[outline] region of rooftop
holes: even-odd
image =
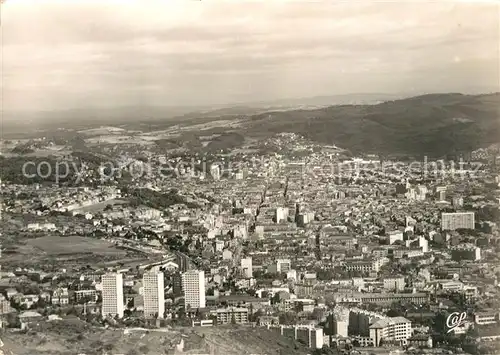
[[[406,323],[411,323],[411,321],[403,317],[394,317],[390,318],[387,318],[381,319],[370,325],[370,329],[380,329],[385,328],[391,325]]]

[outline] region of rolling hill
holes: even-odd
[[[377,95],[358,97],[357,104],[336,104],[350,101],[331,98],[331,105],[323,105],[330,100],[327,96],[318,98],[316,103],[324,104],[316,108],[284,109],[275,107],[261,108],[239,106],[213,109],[176,115],[163,108],[149,107],[129,109],[124,116],[122,109],[98,111],[59,112],[52,115],[52,121],[39,121],[39,125],[31,124],[31,129],[22,128],[22,134],[32,137],[34,130],[40,136],[60,134],[62,126],[70,130],[64,134],[75,134],[74,129],[90,129],[104,125],[113,125],[139,132],[153,132],[175,127],[182,132],[176,139],[183,143],[165,140],[163,145],[205,150],[233,149],[245,144],[248,138],[269,138],[278,133],[286,132],[297,133],[311,140],[329,145],[333,144],[357,154],[362,153],[437,158],[462,154],[500,142],[500,93],[476,95],[450,94],[430,94],[376,103]],[[208,147],[202,144],[200,136],[218,135]],[[223,120],[226,124],[214,124]],[[226,122],[237,122],[236,126]],[[281,102],[289,105],[295,102]]]
[[[80,354],[95,355],[105,354],[148,355],[206,354],[223,355],[275,354],[300,355],[308,353],[303,344],[284,337],[273,331],[258,327],[230,326],[224,326],[204,328],[181,328],[177,329],[167,328],[146,330],[140,329],[107,329],[94,327],[75,319],[62,321],[43,322],[29,330],[27,334],[22,332],[8,331],[2,333],[0,349],[0,353],[7,355],[31,355],[35,354],[66,355]]]
[[[374,105],[343,105],[311,110],[300,110],[281,112],[269,112],[248,117],[244,131],[238,133],[250,136],[264,136],[281,132],[291,132],[300,134],[312,140],[328,144],[334,144],[354,152],[440,157],[447,155],[467,152],[500,141],[500,93],[480,95],[444,94],[433,94],[386,102]]]

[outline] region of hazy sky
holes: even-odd
[[[364,3],[333,5],[331,1],[318,2],[300,1],[235,1],[205,0],[201,1],[145,0],[130,1],[88,0],[33,1],[6,0],[2,8],[3,96],[5,110],[44,110],[89,107],[136,105],[200,105],[354,93],[393,93],[492,90],[499,88],[499,5],[492,3],[477,4],[460,2]]]

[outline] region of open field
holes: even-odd
[[[20,154],[11,152],[14,147],[7,146],[7,148],[0,147],[3,156],[8,157],[31,157],[36,158],[57,157],[61,157],[69,155],[73,152],[70,146],[54,146],[42,148],[36,148],[33,152]]]
[[[176,124],[164,129],[143,132],[126,130],[113,130],[110,128],[91,129],[79,132],[86,135],[85,142],[90,145],[103,144],[125,144],[148,145],[153,145],[156,141],[165,140],[177,140],[181,142],[185,141],[183,134],[190,133],[200,134],[202,132],[207,132],[207,135],[197,138],[204,142],[199,144],[206,147],[213,140],[217,140],[220,134],[212,134],[212,131],[219,129],[226,133],[231,132],[232,129],[238,129],[241,125],[241,120],[235,119],[233,120],[215,120],[208,122],[196,123],[196,121],[180,124]]]
[[[109,126],[110,127],[104,127],[94,128],[78,131],[78,133],[89,136],[108,135],[116,134],[120,134],[124,132],[126,132],[126,130],[122,128]]]
[[[102,255],[125,255],[126,252],[118,249],[112,244],[106,241],[98,239],[75,236],[64,237],[56,236],[46,236],[26,241],[27,245],[31,246],[39,250],[46,255],[55,256],[67,254],[82,253],[90,253]]]
[[[200,123],[198,120],[184,122],[181,124],[174,125],[162,130],[156,130],[145,133],[142,135],[148,136],[161,137],[167,135],[169,136],[174,135],[178,135],[184,132],[189,131],[209,131],[216,128],[222,128],[226,129],[237,128],[241,126],[242,122],[240,119],[222,120],[213,119],[212,121]]]
[[[124,265],[135,260],[144,258],[143,254],[123,250],[111,243],[103,240],[88,237],[72,236],[65,237],[53,235],[34,238],[17,240],[14,246],[2,253],[2,264],[14,267],[28,267],[43,263],[48,267],[51,266],[56,270],[61,267],[69,269],[74,268],[78,269],[86,265],[92,265],[96,267],[102,267],[111,263],[118,263]]]
[[[97,136],[89,138],[84,141],[89,144],[129,144],[148,145],[155,144],[152,140],[145,139],[141,136],[119,135],[114,136],[108,135],[102,136]]]

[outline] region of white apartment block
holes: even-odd
[[[123,275],[119,273],[110,273],[102,276],[102,316],[117,316],[120,318],[122,318],[124,314],[124,305],[123,282]]]
[[[324,344],[324,336],[322,328],[315,328],[314,326],[304,325],[297,325],[293,326],[268,326],[268,329],[279,332],[283,336],[296,340],[299,340],[305,343],[309,348],[314,349],[319,349],[323,348]]]
[[[392,231],[388,233],[389,237],[389,244],[393,244],[397,241],[403,241],[404,237],[404,233],[401,231]]]
[[[246,257],[248,258],[241,259],[241,268],[243,272],[244,277],[247,278],[252,278],[253,276],[253,271],[252,258],[250,257]]]
[[[185,300],[185,307],[193,309],[202,308],[206,307],[205,280],[205,276],[204,271],[193,270],[189,270],[182,275],[182,284]]]
[[[419,240],[419,247],[423,249],[421,250],[425,253],[429,252],[429,245],[428,240],[424,237],[420,236],[418,242]]]
[[[215,164],[210,167],[210,173],[213,179],[216,180],[220,180],[221,178],[221,169],[219,165],[218,165]]]
[[[411,321],[403,317],[392,317],[379,320],[371,325],[370,325],[369,329],[370,333],[370,337],[376,346],[380,346],[382,341],[387,342],[397,342],[403,345],[406,345],[407,340],[412,336],[412,330]]]
[[[475,229],[475,216],[474,212],[456,212],[452,213],[441,213],[441,229],[444,230],[469,229]]]
[[[284,207],[278,207],[277,209],[276,207],[275,217],[276,223],[286,222],[289,214],[289,212],[288,208]]]
[[[334,334],[343,337],[348,337],[348,327],[349,325],[348,320],[339,319],[335,319],[333,322],[333,328]]]
[[[144,308],[144,314],[145,318],[163,318],[165,311],[164,284],[164,274],[161,272],[148,272],[143,275],[143,286]]]
[[[385,278],[383,281],[385,290],[394,291],[398,292],[399,291],[403,291],[405,287],[405,281],[404,277],[391,277],[389,278]]]

